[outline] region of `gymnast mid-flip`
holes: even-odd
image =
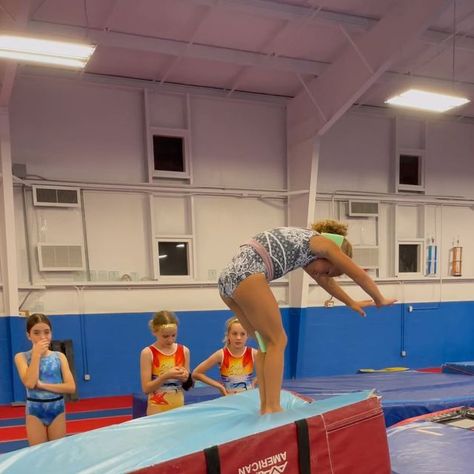
[[[228,307],[232,310],[248,333],[257,339],[259,347],[256,359],[256,367],[260,397],[260,414],[266,414],[282,411],[280,400],[283,373],[284,355],[287,340],[277,302],[268,283],[300,267],[332,296],[336,298],[361,315],[365,316],[364,308],[368,306],[382,307],[393,304],[396,300],[384,297],[371,277],[351,259],[352,253],[352,246],[346,238],[347,226],[337,221],[327,220],[312,225],[312,229],[289,227],[276,228],[257,234],[241,247],[230,263],[219,276],[218,285],[221,297]],[[353,300],[338,284],[333,278],[345,273],[373,299],[359,301]]]

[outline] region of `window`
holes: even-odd
[[[160,171],[185,172],[184,153],[184,141],[183,137],[173,137],[154,135],[153,140],[154,169]]]
[[[397,173],[397,191],[420,192],[424,192],[424,171],[423,150],[408,150],[406,151],[402,151],[398,154]]]
[[[151,163],[153,177],[164,178],[176,178],[181,179],[190,177],[188,150],[189,150],[189,139],[187,130],[176,129],[163,129],[151,128],[151,155],[150,159]]]
[[[400,154],[400,176],[399,183],[402,185],[420,185],[420,156]]]
[[[423,256],[423,240],[416,240],[414,241],[399,241],[397,244],[397,274],[407,276],[421,276],[423,273],[422,262],[424,261]]]
[[[191,276],[190,265],[190,240],[158,240],[158,272],[159,276]]]

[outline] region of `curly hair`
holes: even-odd
[[[336,234],[344,236],[344,240],[341,246],[341,250],[348,256],[352,258],[353,252],[351,243],[347,240],[346,236],[348,231],[348,225],[336,220],[326,219],[327,220],[322,220],[312,224],[311,229],[319,233],[329,233]]]
[[[311,227],[314,230],[320,233],[327,232],[325,233],[330,233],[342,235],[345,237],[347,235],[348,225],[345,224],[339,221],[327,219],[326,220],[322,220],[312,224]]]

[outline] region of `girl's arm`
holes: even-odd
[[[61,394],[66,393],[74,393],[76,389],[76,385],[72,374],[70,370],[68,362],[66,357],[63,353],[59,353],[60,360],[61,366],[61,371],[63,382],[56,384],[44,383],[38,380],[36,387],[39,389]]]
[[[41,340],[32,346],[30,365],[28,365],[24,353],[17,353],[15,356],[14,361],[18,371],[19,377],[27,389],[33,389],[37,386],[39,375],[39,369],[41,357],[42,355],[47,353],[49,345],[49,341],[45,340]]]
[[[38,380],[39,370],[39,364],[40,358],[38,357],[34,359],[32,355],[31,361],[29,367],[23,353],[16,353],[14,360],[20,379],[27,389],[34,389]]]
[[[330,261],[338,270],[347,275],[363,289],[373,300],[375,305],[379,307],[393,304],[397,300],[384,297],[371,277],[350,258],[342,252],[336,244],[322,236],[316,236],[311,239],[310,244],[311,249],[314,254]],[[367,302],[356,302],[350,298],[344,290],[329,276],[320,276],[315,280],[324,288],[332,295],[346,304],[355,309],[354,304],[359,310],[363,306],[368,306]],[[360,314],[364,313],[361,309]]]
[[[221,363],[222,359],[222,350],[219,350],[214,353],[207,359],[199,364],[194,370],[192,374],[193,379],[198,380],[213,387],[217,388],[222,395],[227,395],[225,388],[222,383],[206,375],[205,372],[206,372],[213,367]]]
[[[185,364],[184,366],[188,373],[190,372],[190,352],[188,347],[184,346],[184,350]]]
[[[182,388],[187,391],[193,387],[194,386],[194,382],[190,370],[190,353],[189,349],[185,346],[183,346],[184,350],[184,355],[185,359],[184,364],[185,371],[183,375],[183,379],[181,379],[182,383]]]
[[[167,380],[171,378],[174,379],[179,379],[183,374],[183,367],[175,367],[171,369],[164,374],[152,380],[152,358],[150,350],[148,347],[142,350],[140,358],[140,373],[142,390],[146,395],[155,391]]]
[[[374,306],[375,304],[373,300],[354,301],[339,285],[332,277],[325,276],[321,275],[316,278],[315,279],[318,284],[332,296],[339,300],[352,309],[357,312],[362,316],[366,317],[365,311],[361,308],[368,306]]]

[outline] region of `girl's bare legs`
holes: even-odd
[[[265,353],[261,352],[259,347],[255,362],[256,373],[260,399],[260,413],[263,413],[264,408],[266,405],[265,384],[263,382],[263,370],[265,357]],[[239,321],[249,336],[255,338],[254,329],[241,309],[235,301],[230,298],[222,297],[223,300],[239,320]]]
[[[28,442],[30,446],[33,446],[48,441],[48,433],[47,428],[37,417],[30,415],[26,415],[26,429]]]
[[[65,437],[66,433],[66,428],[65,413],[63,412],[56,417],[47,429],[48,437],[49,441],[59,439]]]
[[[262,414],[282,411],[280,403],[280,394],[283,376],[284,355],[287,339],[282,323],[279,307],[264,275],[260,274],[255,274],[242,281],[234,292],[232,299],[237,303],[254,330],[258,331],[266,344],[266,352],[263,362],[263,378],[258,382],[264,384],[265,403],[262,407]]]

